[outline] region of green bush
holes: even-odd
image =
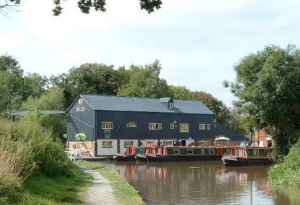
[[[288,155],[284,157],[284,158],[283,162],[277,164],[270,168],[268,173],[269,175],[269,181],[270,181],[272,185],[279,186],[287,186],[300,187],[300,154],[299,156],[300,150],[300,142],[298,142],[291,148]]]

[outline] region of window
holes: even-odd
[[[205,124],[199,124],[199,130],[205,130]]]
[[[187,149],[187,153],[189,154],[193,154],[193,149]]]
[[[173,102],[169,102],[169,109],[172,109],[170,110],[174,109],[174,103]]]
[[[126,127],[130,127],[135,128],[137,127],[137,123],[135,122],[127,122]]]
[[[179,152],[180,154],[179,149],[174,149],[174,154],[179,154]]]
[[[211,128],[210,124],[205,125],[207,126],[207,130],[210,130]]]
[[[180,123],[180,132],[189,132],[189,124],[187,123]]]
[[[83,104],[83,99],[79,99],[78,102],[78,104]]]
[[[170,129],[174,129],[175,125],[174,127],[174,123],[170,123]]]
[[[133,146],[134,142],[135,141],[124,141],[124,147]]]
[[[165,146],[172,146],[173,145],[173,141],[162,141],[162,145]]]
[[[85,111],[85,106],[81,105],[77,106],[76,107],[76,112],[80,112]]]
[[[112,141],[102,141],[102,148],[109,148],[114,147],[112,145]]]
[[[113,123],[111,122],[102,122],[102,129],[113,129]]]
[[[162,128],[162,123],[149,123],[149,130],[161,130]]]

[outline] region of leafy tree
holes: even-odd
[[[253,118],[257,128],[273,127],[274,131],[273,139],[275,143],[275,160],[282,160],[284,156],[288,153],[290,147],[298,141],[300,128],[300,52],[294,45],[288,45],[286,49],[281,48],[277,46],[267,46],[261,51],[259,51],[255,54],[251,54],[243,58],[234,68],[236,72],[236,82],[232,82],[224,81],[224,87],[231,87],[231,92],[239,99],[235,104],[241,110]]]
[[[113,95],[117,95],[117,91],[121,85],[122,81],[122,76],[117,72],[119,71],[114,70],[112,64],[111,66],[107,66],[103,64],[98,64],[84,64],[77,68],[75,67],[70,70],[68,74],[64,74],[57,76],[52,76],[51,79],[52,84],[61,88],[63,88],[64,92],[65,100],[65,108],[67,108],[79,94],[98,94]]]
[[[158,60],[157,59],[154,63],[144,66],[137,66],[133,65],[131,66],[129,71],[130,75],[130,79],[128,83],[120,88],[118,92],[118,95],[128,96],[145,97],[157,98],[170,96],[170,93],[166,80],[162,79],[159,77],[161,69],[161,65],[160,65]]]
[[[16,74],[18,76],[23,76],[23,71],[19,63],[16,59],[9,55],[5,54],[5,55],[0,56],[0,71],[6,71],[12,74]]]
[[[169,88],[171,93],[171,97],[175,98],[176,99],[190,99],[191,91],[185,87],[183,86],[171,86],[173,85],[169,86]]]
[[[21,110],[26,111],[34,111],[40,114],[41,110],[59,110],[63,111],[64,110],[65,100],[64,96],[63,89],[56,87],[57,88],[52,88],[46,91],[39,97],[29,97],[27,101],[26,102],[22,104]],[[65,135],[66,132],[66,125],[67,123],[65,114],[54,114],[48,115],[44,114],[39,116],[41,126],[45,127],[52,130],[53,135],[54,137],[62,139],[64,133]]]
[[[220,101],[214,97],[212,95],[202,91],[198,91],[200,92],[191,92],[191,96],[190,98],[194,100],[199,100],[207,106],[208,108],[214,112],[217,118],[218,122],[227,127],[230,128],[229,123],[230,115],[230,111],[222,101]]]
[[[21,79],[17,76],[8,72],[4,71],[0,71],[0,113],[3,115],[7,112],[18,108],[22,98],[19,94],[19,90],[21,82],[20,81]]]
[[[37,97],[41,95],[45,90],[48,80],[46,77],[42,77],[36,73],[32,74],[29,73],[27,76],[23,76],[23,71],[20,66],[18,61],[11,56],[7,55],[2,55],[4,56],[0,56],[0,113],[8,112],[14,110],[19,110],[22,103],[26,101],[29,96]]]
[[[79,9],[84,13],[88,14],[89,13],[91,8],[93,8],[97,11],[100,11],[105,12],[106,10],[105,6],[106,4],[106,0],[79,0],[77,4],[78,4]],[[143,9],[147,11],[149,13],[154,12],[155,9],[160,9],[160,8],[162,4],[162,0],[139,0],[141,9],[143,10]],[[5,1],[5,3],[0,5],[0,11],[4,12],[6,8],[7,9],[11,9],[15,6],[21,3],[21,0],[7,0],[9,1]],[[52,10],[54,15],[57,16],[61,14],[63,9],[61,4],[61,0],[53,0],[53,2],[55,6],[56,7]]]

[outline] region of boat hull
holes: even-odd
[[[120,155],[116,155],[112,158],[114,159],[118,162],[135,162],[135,155],[130,155],[122,154],[118,154]]]
[[[273,161],[268,158],[251,158],[233,157],[223,157],[222,160],[224,165],[227,166],[265,166],[272,165],[273,163]]]
[[[147,159],[149,163],[160,162],[185,162],[202,161],[216,161],[221,160],[222,157],[220,156],[170,156],[152,155],[147,155]]]
[[[147,163],[148,161],[148,157],[147,159],[146,155],[141,154],[137,154],[135,157],[136,162],[140,163],[140,162],[144,163],[142,162],[146,163],[145,162]]]

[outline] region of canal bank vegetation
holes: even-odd
[[[142,199],[137,190],[132,187],[125,178],[118,173],[112,170],[100,162],[91,162],[79,160],[79,161],[75,162],[78,163],[86,167],[96,170],[107,179],[110,181],[110,184],[113,190],[113,193],[117,200],[118,200],[118,204],[123,205],[133,205],[131,204],[138,205],[143,205],[145,204]]]
[[[289,153],[286,157],[285,155],[283,162],[276,164],[270,168],[268,173],[269,177],[269,180],[272,185],[279,187],[291,187],[295,188],[300,189],[300,154],[299,156],[300,150],[300,142],[298,142],[291,148]]]
[[[68,160],[64,151],[62,144],[53,137],[52,130],[41,126],[41,119],[39,115],[29,115],[17,121],[13,121],[1,118],[0,119],[0,204],[27,204],[52,204],[66,204],[83,203],[76,199],[81,185],[88,186],[90,181],[82,171]]]

